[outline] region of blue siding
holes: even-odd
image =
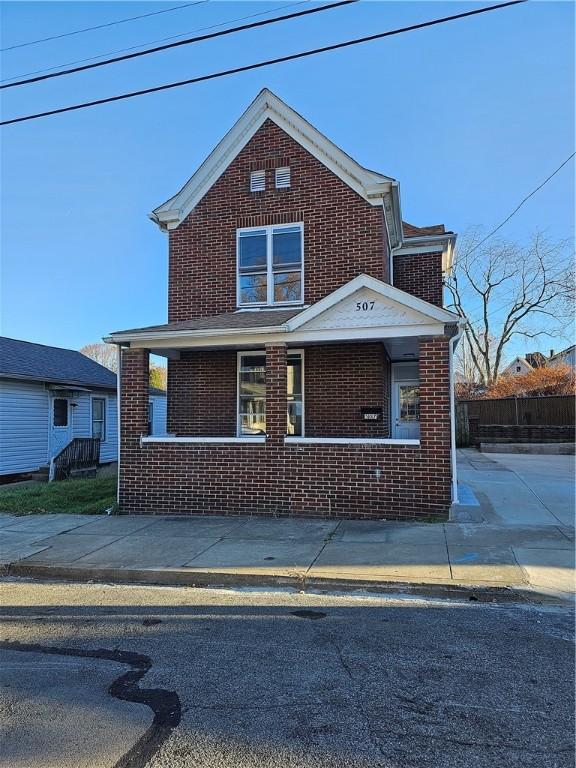
[[[46,464],[48,457],[49,402],[48,392],[42,383],[24,382],[13,380],[0,380],[0,475],[33,471]]]
[[[50,392],[42,382],[25,382],[14,380],[0,380],[0,475],[33,471],[47,464],[49,453],[50,413]],[[100,459],[101,463],[118,461],[118,421],[116,392],[79,392],[71,409],[72,437],[90,437],[92,433],[92,397],[103,397],[106,401],[106,421],[105,440],[101,443]],[[152,396],[153,408],[153,435],[166,435],[166,424],[167,398],[162,396]]]
[[[81,398],[75,414],[74,431],[74,436],[92,436],[92,398],[102,398],[106,400],[105,439],[101,442],[100,455],[100,462],[105,463],[117,461],[118,453],[117,397],[115,393],[100,393],[94,391]]]

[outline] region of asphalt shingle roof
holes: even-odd
[[[280,326],[288,320],[303,311],[302,307],[280,310],[242,311],[228,313],[207,317],[194,318],[189,320],[159,325],[116,331],[110,335],[151,332],[169,332],[183,330],[181,331],[239,329]]]
[[[116,389],[116,374],[77,351],[48,346],[4,337],[0,337],[0,377],[12,378],[10,377],[82,386],[88,386],[112,389]]]

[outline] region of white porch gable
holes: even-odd
[[[430,323],[430,318],[420,312],[414,310],[396,301],[392,300],[369,288],[361,288],[348,297],[344,299],[300,327],[301,330],[339,329],[348,328],[365,328],[399,325],[426,325]]]
[[[414,327],[414,332],[418,334],[419,327],[459,322],[457,316],[452,313],[417,298],[388,284],[366,275],[359,276],[287,322],[288,332],[301,332],[325,330],[409,327]]]

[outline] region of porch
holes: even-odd
[[[346,286],[340,297],[331,296],[305,310],[239,312],[131,333],[130,346],[122,349],[120,503],[127,512],[255,514],[397,518],[446,516],[450,503],[450,337],[455,330],[444,325],[453,315],[410,296],[411,314],[397,300],[409,295],[375,280],[378,293],[369,285]],[[168,357],[168,435],[148,436],[145,392],[150,352]],[[112,341],[122,342],[121,334],[114,334]]]

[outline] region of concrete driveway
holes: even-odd
[[[471,449],[459,451],[459,482],[471,488],[480,503],[481,515],[476,521],[498,525],[543,526],[563,526],[574,527],[575,505],[575,456],[555,455],[483,454]]]

